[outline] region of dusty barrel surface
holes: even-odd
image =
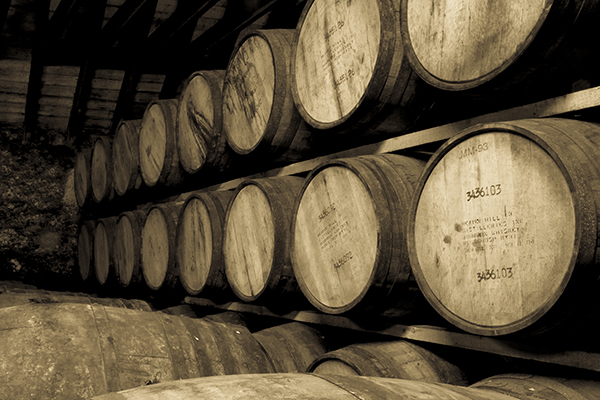
[[[583,315],[591,313],[588,304],[597,289],[598,271],[593,267],[597,254],[596,245],[600,230],[597,210],[600,205],[599,125],[566,119],[540,119],[481,125],[468,129],[449,141],[436,152],[429,163],[413,199],[410,213],[408,235],[411,264],[419,286],[430,304],[445,318],[456,326],[473,333],[492,336],[518,332],[525,333],[539,333],[568,322],[574,323]]]
[[[158,290],[163,287],[168,288],[173,288],[177,282],[176,257],[176,232],[179,212],[184,202],[172,202],[153,206],[148,212],[147,217],[142,229],[141,264],[144,278],[148,287],[153,290]]]
[[[300,152],[299,147],[307,142],[303,138],[310,134],[305,129],[301,129],[301,118],[294,106],[290,87],[289,62],[294,31],[274,29],[272,30],[259,30],[251,33],[238,45],[227,67],[223,91],[223,128],[230,146],[237,153],[242,154],[257,153],[281,156],[292,144],[296,152]]]
[[[102,203],[108,201],[114,196],[113,179],[113,164],[111,152],[111,140],[105,137],[100,137],[95,142],[92,150],[91,159],[90,175],[92,191],[92,199],[97,203]]]
[[[181,173],[176,144],[176,124],[178,99],[167,99],[150,102],[147,106],[143,116],[139,136],[139,154],[140,170],[143,181],[147,186],[153,187],[159,183],[168,186],[178,184],[181,180]]]
[[[84,208],[90,204],[92,198],[91,175],[90,177],[91,167],[91,149],[85,148],[78,153],[75,160],[74,173],[74,185],[77,204],[80,208]]]
[[[113,307],[118,307],[143,311],[152,311],[151,306],[145,301],[134,299],[106,298],[95,297],[84,293],[62,292],[27,289],[9,289],[0,292],[0,308],[24,305],[32,303],[39,304],[71,303],[82,304],[96,304]]]
[[[284,324],[269,328],[253,333],[254,338],[258,341],[271,361],[275,372],[283,373],[300,372],[305,372],[308,366],[316,359],[327,351],[327,347],[325,342],[319,331],[307,325],[296,322]]]
[[[112,278],[114,278],[115,269],[114,264],[114,241],[117,217],[110,217],[97,220],[94,236],[94,255],[93,259],[94,263],[94,271],[97,282],[101,285],[105,284]]]
[[[405,232],[411,197],[424,166],[423,161],[396,155],[382,155],[341,159],[325,163],[313,170],[307,179],[295,205],[291,245],[292,263],[295,276],[304,294],[313,305],[324,312],[336,314],[348,311],[360,303],[368,308],[378,304],[384,307],[396,306],[401,310],[407,311],[413,308],[418,289],[412,276],[408,255]]]
[[[81,279],[85,282],[94,274],[93,269],[94,239],[95,225],[96,225],[94,221],[82,221],[79,226],[77,249],[77,257],[79,270]]]
[[[233,192],[208,192],[194,195],[187,199],[182,207],[177,228],[176,245],[177,268],[181,283],[189,295],[197,295],[201,293],[206,293],[218,295],[224,293],[228,287],[223,258],[223,233],[225,221],[225,214],[229,200],[233,197]]]
[[[233,198],[229,203],[226,216],[223,249],[227,281],[236,295],[244,301],[254,301],[260,297],[277,296],[297,292],[297,286],[293,273],[290,259],[289,244],[290,231],[294,201],[302,186],[303,179],[295,177],[278,177],[243,181],[237,188]]]
[[[550,377],[524,374],[505,374],[491,377],[483,380],[469,387],[487,390],[497,393],[505,394],[517,399],[522,400],[531,399],[532,393],[537,397],[541,399],[572,400],[592,400],[600,398],[600,383],[596,381]]]
[[[405,341],[365,343],[351,345],[322,355],[314,360],[306,371],[326,375],[371,376],[450,384],[464,386],[467,382],[463,373],[460,368],[424,348]]]
[[[273,370],[259,345],[245,328],[155,312],[140,311],[92,304],[33,304],[0,309],[0,318],[3,322],[0,338],[3,345],[3,361],[0,365],[0,397],[7,399],[86,399],[93,396],[165,381],[207,376],[252,373],[267,373]]]
[[[127,287],[131,284],[136,284],[142,281],[143,275],[141,265],[141,256],[142,230],[147,216],[146,211],[140,210],[123,212],[118,218],[115,229],[114,244],[114,257],[115,269],[118,282],[123,287]]]
[[[421,0],[401,0],[402,27],[407,55],[416,71],[425,81],[439,88],[456,91],[481,88],[482,93],[491,94],[490,90],[516,90],[536,88],[543,91],[543,86],[551,77],[555,86],[566,80],[569,85],[581,77],[579,71],[566,68],[585,66],[578,57],[590,51],[589,37],[597,36],[598,1],[578,1],[544,0],[532,2],[525,0],[502,0],[487,4],[466,0],[456,0],[434,3]],[[571,63],[562,62],[570,57]]]
[[[315,400],[320,399],[351,400],[359,399],[368,400],[397,399],[401,393],[402,399],[471,400],[515,400],[510,396],[481,389],[460,387],[449,385],[388,378],[334,376],[294,373],[264,374],[242,375],[223,377],[210,377],[163,383],[97,397],[93,400],[162,400],[169,394],[169,399],[178,400],[204,399],[219,400],[242,398],[247,399],[262,399]]]
[[[399,0],[370,0],[355,2],[328,0],[310,0],[305,7],[297,27],[296,44],[292,58],[292,89],[294,101],[302,117],[313,127],[339,133],[359,132],[363,134],[376,128],[383,131],[402,132],[415,123],[424,103],[418,98],[419,86],[425,86],[413,71],[405,55],[400,29]]]
[[[218,171],[223,171],[229,166],[232,156],[232,152],[228,145],[223,129],[223,109],[222,90],[225,74],[225,70],[212,70],[208,71],[197,71],[188,78],[180,95],[177,114],[177,150],[182,168],[192,175],[202,170],[211,169]]]
[[[121,121],[118,126],[115,135],[112,146],[113,170],[114,188],[118,195],[123,196],[129,191],[140,188],[142,181],[139,169],[139,133],[141,126],[142,120],[130,120],[126,121]]]

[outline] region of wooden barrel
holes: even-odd
[[[95,142],[92,150],[91,167],[90,172],[92,192],[92,198],[95,203],[103,203],[109,200],[114,196],[113,181],[113,168],[111,152],[111,140],[106,137],[100,137]]]
[[[318,357],[325,353],[327,349],[324,339],[318,330],[301,323],[293,322],[261,330],[253,334],[254,338],[258,341],[264,350],[267,356],[272,362],[274,371],[280,373],[305,372],[308,366]]]
[[[357,133],[363,135],[375,130],[380,133],[402,133],[412,126],[423,112],[426,99],[432,98],[430,94],[423,95],[426,86],[413,71],[405,55],[400,31],[399,0],[371,0],[356,2],[329,0],[309,0],[306,5],[297,26],[296,43],[291,59],[292,92],[295,104],[305,121],[315,128],[335,133]]]
[[[3,328],[0,332],[3,360],[0,364],[0,399],[87,399],[93,396],[160,382],[206,376],[272,372],[270,364],[259,345],[246,328],[182,317],[172,316],[158,312],[148,312],[91,304],[33,304],[0,309]]]
[[[76,155],[74,170],[74,186],[76,201],[79,208],[83,208],[89,205],[91,202],[92,197],[91,178],[90,174],[91,170],[91,148],[84,148]]]
[[[195,174],[202,170],[224,171],[230,164],[233,153],[228,145],[223,129],[223,109],[222,90],[225,74],[225,70],[195,71],[185,83],[179,99],[177,118],[177,150],[181,166],[188,173]]]
[[[139,132],[141,127],[142,119],[135,120],[121,121],[118,126],[115,135],[112,147],[113,166],[114,188],[117,194],[121,196],[125,195],[127,192],[141,187],[142,179],[139,170]]]
[[[455,385],[466,386],[467,381],[461,369],[426,349],[406,341],[392,341],[388,342],[364,343],[351,345],[322,355],[314,360],[306,371],[326,375],[370,376],[414,380],[419,381],[443,383]]]
[[[525,93],[534,90],[542,94],[553,88],[570,89],[570,85],[581,77],[590,55],[582,57],[586,52],[591,54],[592,46],[588,38],[598,36],[597,20],[598,14],[598,1],[585,1],[551,0],[532,2],[525,0],[502,0],[487,4],[458,0],[430,3],[426,4],[419,0],[401,0],[402,30],[407,55],[414,69],[428,83],[444,90],[459,91],[473,89],[489,97],[494,92],[521,91]],[[561,83],[568,83],[567,87],[560,87]]]
[[[118,218],[114,235],[114,260],[116,276],[120,285],[125,288],[131,285],[136,285],[144,280],[141,265],[142,229],[146,219],[146,212],[141,210],[123,212]]]
[[[177,282],[176,257],[176,233],[178,217],[179,212],[184,202],[175,202],[156,205],[150,208],[142,230],[141,263],[144,278],[148,287],[153,290],[157,290],[163,287],[168,288],[174,288]]]
[[[167,308],[159,311],[172,315],[183,316],[191,318],[202,318],[207,321],[247,327],[246,321],[243,315],[239,313],[230,311],[221,312],[209,315],[200,315],[189,305],[184,304]]]
[[[535,119],[474,126],[449,141],[436,152],[430,161],[417,188],[410,211],[408,235],[411,264],[419,286],[430,304],[448,321],[469,332],[492,336],[513,333],[540,333],[561,324],[573,323],[593,312],[589,308],[590,297],[598,290],[599,272],[595,265],[600,228],[597,210],[600,206],[600,139],[600,125],[565,119]]]
[[[94,240],[95,222],[93,221],[81,221],[79,225],[77,248],[78,265],[81,279],[85,282],[94,274],[93,269]]]
[[[334,314],[348,311],[360,303],[368,308],[378,305],[386,308],[396,307],[403,312],[412,309],[418,290],[412,276],[406,245],[405,231],[410,200],[424,166],[423,162],[407,157],[395,155],[378,155],[335,160],[323,164],[314,169],[306,180],[295,206],[292,232],[291,249],[293,270],[302,291],[309,301],[321,311]]]
[[[152,101],[147,106],[143,116],[139,136],[139,154],[140,170],[143,181],[147,186],[153,187],[159,183],[167,186],[176,185],[181,182],[181,173],[176,144],[176,124],[178,100],[174,99]]]
[[[424,399],[447,400],[516,400],[510,396],[481,389],[460,387],[451,385],[396,379],[373,377],[356,377],[293,373],[276,373],[272,374],[250,374],[222,377],[209,377],[190,379],[184,381],[168,382],[96,397],[92,400],[164,400],[167,395],[169,400],[209,399],[214,400],[247,399],[276,400],[282,399],[291,400],[315,400],[319,399],[352,400],[360,399],[365,400],[399,399],[411,400]]]
[[[472,388],[477,388],[508,395],[515,399],[524,400],[532,399],[532,395],[540,399],[565,400],[594,400],[600,398],[600,382],[587,380],[550,377],[522,374],[505,374],[491,377],[483,380],[470,386]]]
[[[152,311],[151,306],[146,302],[142,300],[132,299],[108,298],[102,298],[83,293],[61,292],[41,290],[23,289],[8,289],[0,292],[0,308],[24,305],[32,303],[39,304],[64,303],[91,304],[98,304],[111,307],[118,307],[144,311]]]
[[[201,293],[218,296],[227,293],[228,287],[222,250],[223,246],[223,232],[225,220],[225,212],[233,193],[228,191],[216,192],[194,194],[187,199],[182,207],[177,228],[176,243],[176,251],[178,274],[182,285],[188,294],[197,295]]]
[[[255,301],[264,294],[264,297],[274,297],[297,292],[297,285],[294,277],[290,260],[289,241],[294,201],[302,186],[303,178],[287,176],[243,181],[236,189],[233,199],[229,202],[225,222],[223,250],[227,280],[234,293],[243,301]]]
[[[106,284],[110,279],[114,278],[115,269],[114,262],[114,241],[117,217],[110,217],[100,219],[97,221],[94,233],[94,255],[93,259],[94,263],[94,271],[97,282],[101,285]]]
[[[228,143],[235,152],[241,154],[268,154],[273,157],[282,155],[294,141],[296,144],[305,142],[296,137],[309,135],[306,130],[299,129],[301,125],[301,118],[294,106],[290,87],[289,64],[294,30],[256,30],[244,38],[235,50],[227,67],[223,91],[223,127]]]

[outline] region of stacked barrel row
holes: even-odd
[[[440,148],[428,162],[392,153],[326,161],[304,178],[289,176],[245,180],[233,191],[195,193],[179,201],[153,205],[149,210],[96,221],[94,245],[109,249],[114,242],[116,271],[141,270],[147,286],[154,290],[181,284],[188,294],[217,299],[231,297],[230,288],[237,298],[247,302],[257,301],[272,307],[305,299],[322,312],[337,314],[353,310],[397,310],[402,314],[421,309],[423,295],[440,314],[458,327],[477,334],[494,335],[532,331],[541,332],[559,325],[592,319],[593,311],[585,307],[597,298],[596,246],[600,225],[596,211],[600,206],[596,184],[600,179],[598,160],[600,125],[567,119],[540,119],[481,125],[466,130]],[[128,233],[103,237],[107,225],[126,223]],[[93,259],[97,268],[108,273],[108,253],[96,252]],[[138,264],[124,263],[124,252],[130,255]]]
[[[483,380],[477,374],[487,376],[480,366],[473,379],[452,359],[406,341],[362,342],[328,351],[329,344],[343,339],[330,334],[326,338],[315,328],[295,322],[270,327],[251,333],[244,318],[234,313],[199,316],[186,305],[151,313],[148,303],[138,300],[110,299],[35,290],[4,289],[0,296],[0,315],[5,324],[2,334],[6,358],[0,366],[3,384],[0,391],[5,398],[68,399],[83,399],[126,389],[130,390],[102,398],[150,398],[169,395],[176,399],[200,398],[232,398],[218,376],[227,375],[227,386],[238,391],[250,380],[258,382],[254,389],[246,388],[243,392],[252,399],[267,389],[272,399],[287,393],[285,398],[305,398],[317,386],[319,399],[336,393],[329,382],[346,389],[344,382],[354,382],[356,390],[372,394],[365,398],[382,399],[397,390],[417,397],[427,393],[442,399],[481,399],[496,400],[530,398],[532,390],[539,399],[596,399],[600,392],[600,383],[587,380],[512,374],[492,376]],[[151,384],[151,390],[143,389]]]

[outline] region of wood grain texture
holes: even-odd
[[[282,373],[305,372],[308,366],[318,357],[326,353],[327,347],[323,337],[318,330],[302,323],[293,322],[261,330],[252,335],[258,341],[273,365],[273,368],[276,373]]]
[[[331,400],[375,400],[400,398],[407,400],[427,399],[446,400],[515,400],[510,396],[481,389],[460,387],[451,385],[386,378],[368,377],[354,377],[289,373],[242,375],[227,377],[212,377],[187,380],[143,387],[93,398],[93,400],[161,400],[169,396],[173,400],[183,400],[197,398],[208,392],[212,400],[236,399],[242,394],[243,398],[273,400],[279,399],[294,400],[317,400],[325,398]]]
[[[101,137],[96,140],[92,149],[90,168],[90,176],[92,191],[92,199],[97,203],[103,203],[111,199],[114,195],[113,180],[113,164],[111,150],[112,145],[110,139],[106,137]]]
[[[176,232],[179,212],[184,202],[173,202],[153,206],[149,211],[142,230],[141,262],[144,279],[148,287],[153,290],[158,290],[163,287],[168,288],[173,288],[177,282],[176,257]]]
[[[517,91],[527,88],[536,88],[541,91],[550,89],[542,87],[548,80],[554,78],[553,86],[557,87],[561,82],[570,84],[578,79],[581,69],[577,65],[591,48],[587,43],[589,36],[597,35],[597,27],[594,21],[598,11],[596,2],[547,0],[523,1],[498,1],[486,3],[468,0],[457,0],[438,2],[423,0],[401,0],[402,30],[407,53],[412,65],[422,78],[432,85],[447,90],[459,91],[481,87],[481,93],[485,90],[489,95],[494,91]],[[566,57],[572,57],[572,66],[562,62]]]
[[[595,256],[598,236],[597,208],[600,204],[598,180],[597,143],[593,144],[585,136],[594,137],[600,130],[598,125],[568,120],[546,119],[542,120],[525,120],[477,126],[467,130],[441,148],[430,161],[417,190],[411,208],[408,233],[411,263],[421,290],[438,312],[456,326],[473,333],[493,336],[522,331],[540,332],[580,315],[596,286],[598,273],[589,266]]]
[[[242,40],[236,49],[227,67],[223,92],[223,128],[230,146],[238,154],[260,153],[274,155],[280,155],[285,152],[294,139],[300,123],[301,118],[294,106],[290,86],[290,72],[289,63],[294,34],[294,30],[255,30]]]
[[[93,269],[94,239],[95,225],[95,221],[81,221],[78,229],[77,248],[77,258],[80,278],[85,282],[94,274]]]
[[[76,155],[74,170],[74,187],[77,204],[80,209],[90,204],[92,196],[91,165],[91,156],[92,150],[89,148],[84,148]]]
[[[600,397],[600,383],[596,381],[591,381],[579,379],[572,379],[524,374],[505,374],[501,375],[496,375],[469,386],[475,388],[488,390],[497,393],[505,394],[513,397],[517,399],[525,399],[530,398],[533,392],[538,398],[546,398],[560,400],[569,400],[573,399],[582,400],[592,400]]]
[[[114,240],[117,217],[110,217],[100,219],[97,221],[94,233],[94,255],[93,259],[94,263],[94,271],[97,282],[101,285],[105,285],[109,280],[114,278]]]
[[[307,299],[316,307],[325,313],[341,313],[349,310],[364,300],[363,306],[369,307],[394,302],[398,307],[407,311],[411,309],[416,289],[413,285],[405,239],[406,217],[412,193],[418,182],[418,177],[423,168],[423,162],[396,155],[358,157],[330,161],[314,169],[309,176],[295,205],[294,224],[292,228],[292,262],[296,278]]]
[[[139,139],[139,153],[140,171],[144,182],[147,186],[152,187],[159,183],[166,185],[176,185],[181,179],[176,143],[176,131],[177,99],[151,101],[147,106],[143,116]]]
[[[121,121],[118,126],[114,138],[112,148],[113,166],[114,188],[118,195],[123,196],[129,191],[141,188],[142,180],[139,170],[139,133],[142,123],[142,119],[135,120]]]
[[[268,179],[248,180],[239,185],[228,207],[226,216],[223,249],[227,279],[231,288],[238,297],[245,301],[254,301],[260,297],[267,298],[295,292],[297,287],[291,266],[289,250],[289,239],[293,205],[304,179],[296,177],[278,177]]]
[[[385,130],[401,133],[410,127],[423,111],[417,96],[420,80],[416,78],[405,55],[400,31],[399,0],[373,0],[353,2],[330,0],[312,0],[307,3],[298,24],[294,52],[292,56],[292,89],[294,101],[302,117],[313,127],[338,133],[359,133],[363,135],[376,129],[383,130],[379,126],[387,119],[393,116],[393,126],[385,126]]]
[[[306,371],[319,374],[334,374],[384,377],[417,381],[442,383],[465,386],[467,382],[461,369],[428,350],[407,341],[392,341],[386,342],[361,343],[348,346],[322,355],[314,360]]]
[[[158,312],[150,312],[92,304],[32,304],[0,309],[0,318],[3,322],[2,340],[6,357],[0,367],[0,397],[6,399],[52,399],[79,400],[112,392],[139,387],[155,383],[221,375],[271,373],[272,369],[260,346],[245,327],[229,325],[184,317],[173,316]]]
[[[183,205],[177,229],[177,267],[180,280],[187,293],[191,295],[205,294],[223,295],[228,287],[222,253],[223,241],[223,232],[225,221],[225,213],[228,203],[233,196],[233,192],[210,192],[197,194],[188,198]]]
[[[225,70],[214,70],[212,71],[199,71],[194,73],[187,79],[179,99],[177,119],[177,149],[182,168],[190,174],[194,174],[205,168],[223,172],[229,165],[232,151],[227,145],[227,141],[222,129],[223,121],[222,88],[225,75]]]
[[[118,218],[115,230],[114,248],[115,268],[117,279],[120,285],[125,288],[142,282],[143,276],[141,265],[142,229],[147,216],[145,211],[140,210],[123,212]]]

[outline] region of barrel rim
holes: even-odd
[[[214,281],[222,268],[224,268],[224,260],[222,256],[223,236],[218,234],[218,227],[210,217],[210,228],[213,244],[211,251],[211,261],[205,279],[204,285],[198,289],[191,287],[186,277],[186,274],[182,273],[183,263],[180,259],[181,238],[183,234],[183,224],[178,222],[176,230],[176,246],[175,253],[177,274],[182,285],[188,294],[193,295],[197,295],[203,292],[207,287],[210,282]],[[204,193],[195,193],[185,200],[179,212],[178,221],[183,221],[183,216],[189,204],[193,201],[200,201],[207,210],[209,216],[212,216],[211,209],[216,210],[217,206],[210,196],[210,192]],[[215,212],[214,215],[219,214]]]
[[[392,64],[393,57],[387,55],[393,54],[395,47],[392,43],[397,42],[403,43],[400,31],[396,28],[399,18],[394,16],[395,12],[386,13],[387,10],[394,10],[393,4],[391,0],[376,0],[380,5],[386,3],[386,7],[379,7],[379,12],[381,24],[380,29],[380,38],[379,49],[372,73],[372,78],[364,90],[363,94],[354,107],[344,116],[333,122],[321,122],[316,120],[311,116],[303,105],[297,87],[298,83],[296,77],[296,64],[297,52],[301,31],[308,13],[310,9],[316,0],[308,0],[304,7],[296,26],[290,62],[291,88],[293,101],[299,113],[304,121],[314,128],[322,130],[332,130],[344,125],[350,118],[357,118],[355,114],[362,107],[365,100],[374,97],[384,89],[388,73],[383,74],[383,71],[389,71]],[[375,77],[384,75],[380,80]],[[382,57],[385,52],[386,58]]]
[[[426,69],[419,60],[411,44],[411,38],[408,29],[408,0],[401,0],[401,8],[400,12],[402,37],[406,54],[413,69],[424,81],[433,86],[440,89],[450,91],[462,91],[475,88],[491,80],[509,68],[515,61],[521,57],[537,36],[548,16],[555,0],[547,0],[542,15],[526,39],[520,44],[511,57],[494,70],[489,72],[478,78],[465,81],[458,83],[438,78],[430,73]]]
[[[326,168],[336,166],[346,168],[355,173],[356,177],[360,180],[364,187],[371,197],[375,197],[365,178],[361,176],[351,164],[352,161],[357,161],[355,157],[343,158],[323,161],[309,173],[305,180],[301,189],[296,198],[293,209],[293,216],[290,229],[290,257],[293,271],[297,282],[302,292],[312,305],[321,311],[330,314],[340,314],[352,309],[364,299],[367,294],[371,291],[373,285],[365,285],[360,294],[350,303],[340,307],[335,307],[327,306],[315,297],[312,292],[306,285],[305,281],[298,272],[298,262],[296,256],[296,251],[295,236],[297,216],[301,202],[306,190],[316,175]],[[382,218],[376,212],[378,236],[377,247],[370,277],[368,281],[373,282],[375,277],[379,272],[379,267],[383,253],[381,250],[382,244],[381,236],[382,230]]]
[[[514,134],[518,135],[535,143],[551,157],[561,172],[569,188],[575,209],[578,209],[578,199],[573,195],[575,190],[573,181],[564,163],[555,151],[541,138],[534,133],[517,125],[518,121],[478,124],[464,130],[444,143],[432,156],[426,166],[414,192],[408,215],[407,237],[409,257],[413,272],[419,288],[428,302],[441,316],[454,325],[467,332],[485,336],[496,336],[510,334],[532,326],[542,318],[558,301],[565,289],[574,271],[579,251],[574,251],[564,277],[556,292],[547,300],[545,304],[532,313],[514,322],[499,326],[484,326],[472,323],[456,315],[446,308],[436,296],[424,278],[415,247],[415,217],[421,195],[425,185],[433,170],[446,154],[457,145],[468,139],[484,133],[495,132]],[[577,249],[582,237],[580,216],[575,212],[575,230],[574,244]]]
[[[225,70],[199,70],[190,74],[182,86],[182,90],[178,97],[175,134],[177,138],[176,143],[176,150],[178,154],[181,167],[189,174],[195,174],[204,168],[207,164],[211,154],[206,155],[201,165],[197,168],[190,166],[182,155],[181,141],[179,137],[183,134],[180,131],[180,116],[185,106],[187,109],[187,103],[183,101],[189,84],[197,77],[202,77],[207,83],[210,88],[213,101],[213,110],[215,117],[215,121],[220,121],[219,126],[213,126],[213,131],[218,132],[219,137],[223,136],[222,121],[223,110],[222,103],[222,92],[225,76]],[[211,79],[211,75],[222,78],[220,84]]]

